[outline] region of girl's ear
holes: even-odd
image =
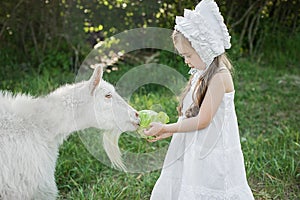
[[[89,87],[90,93],[93,97],[94,93],[95,89],[96,89],[100,82],[102,78],[103,74],[103,67],[99,65],[96,65],[96,66],[94,70],[93,74],[90,79],[89,82]]]

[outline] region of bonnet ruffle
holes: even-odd
[[[183,16],[177,16],[175,22],[176,22],[175,29],[180,32],[190,41],[192,46],[200,56],[203,61],[206,65],[206,68],[210,66],[216,56],[220,55],[225,52],[225,49],[229,49],[231,47],[230,40],[231,38],[228,31],[223,18],[216,3],[212,0],[203,0],[196,6],[195,10],[191,10],[185,9]]]

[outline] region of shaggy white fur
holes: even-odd
[[[136,111],[127,104],[115,91],[112,85],[102,80],[102,67],[97,67],[89,81],[85,81],[71,85],[66,85],[44,97],[34,98],[30,96],[20,94],[14,95],[8,92],[4,92],[0,93],[0,164],[0,200],[7,200],[56,199],[58,192],[54,176],[56,162],[58,155],[59,146],[69,135],[75,131],[93,127],[104,129],[116,129],[117,126],[123,131],[112,131],[112,135],[107,135],[103,138],[105,150],[114,165],[123,168],[120,152],[117,144],[120,133],[125,130],[131,131],[136,129],[139,120]],[[118,119],[114,118],[118,115]]]

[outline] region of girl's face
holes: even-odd
[[[177,44],[175,46],[179,53],[184,59],[186,64],[191,68],[195,68],[200,70],[204,70],[205,68],[205,64],[200,57],[196,51],[190,46],[192,45],[183,45]]]

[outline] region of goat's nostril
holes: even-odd
[[[139,116],[138,112],[135,112],[135,116],[138,117],[139,117]]]

